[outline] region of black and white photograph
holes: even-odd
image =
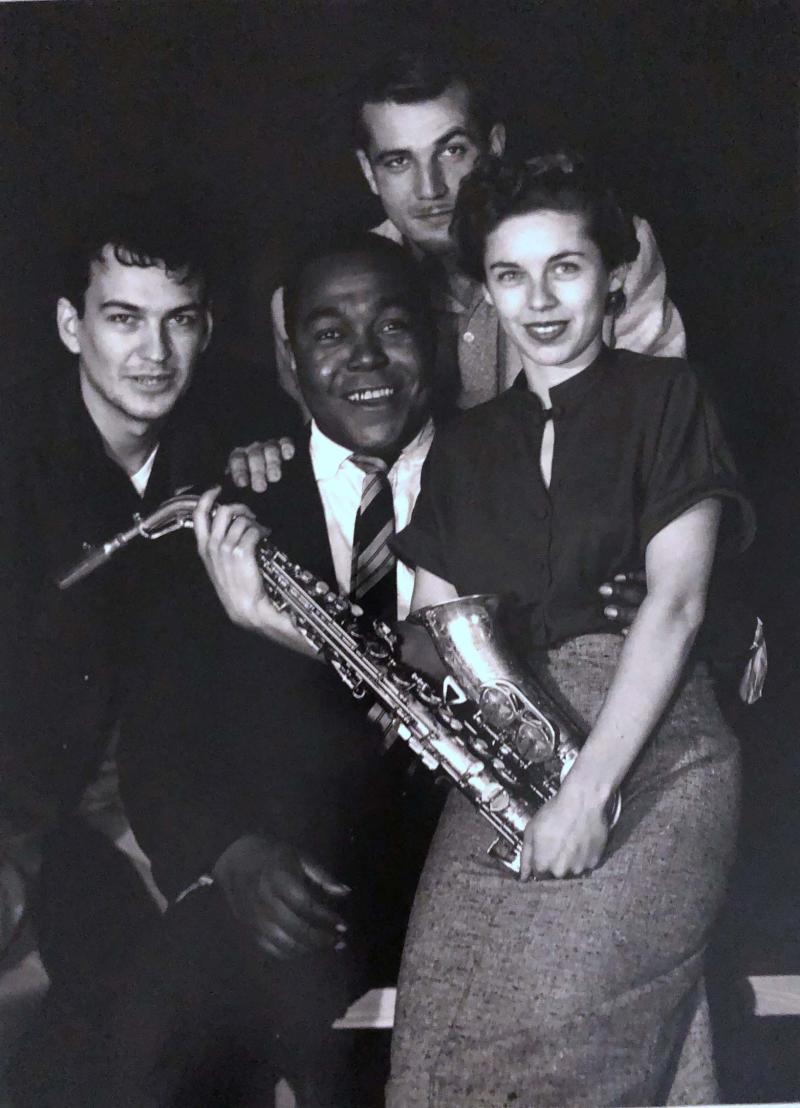
[[[0,886],[0,1108],[602,1108],[800,1103],[800,379],[798,206],[800,13],[790,0],[0,0]]]

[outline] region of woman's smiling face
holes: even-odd
[[[622,284],[619,275],[607,271],[599,248],[589,235],[583,213],[545,209],[507,217],[487,237],[485,259],[486,288],[496,308],[504,331],[520,352],[524,364],[574,373],[588,366],[599,353],[602,343],[602,329],[609,292]]]

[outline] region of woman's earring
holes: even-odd
[[[606,300],[606,313],[617,317],[624,310],[626,303],[626,298],[623,289],[620,287],[608,292]]]

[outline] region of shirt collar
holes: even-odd
[[[597,356],[591,364],[572,377],[550,389],[550,398],[554,415],[562,413],[576,406],[584,395],[600,380],[611,362],[611,352],[604,344]],[[513,383],[512,388],[518,399],[520,392],[524,392],[538,408],[545,410],[539,397],[529,389],[524,370],[518,374]]]
[[[337,476],[342,466],[350,461],[354,452],[329,438],[321,431],[316,422],[312,420],[309,446],[314,472],[318,480],[330,480]],[[429,419],[414,437],[402,450],[392,469],[396,469],[401,463],[422,464],[434,432],[433,422]]]

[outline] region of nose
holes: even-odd
[[[541,311],[550,309],[557,305],[558,301],[550,281],[546,274],[539,278],[532,277],[529,282],[528,297],[528,305],[532,310]]]
[[[374,334],[367,332],[358,337],[353,345],[348,363],[349,369],[357,371],[372,371],[385,367],[388,363],[388,359],[382,346]]]
[[[158,364],[163,364],[169,356],[171,349],[166,325],[159,321],[154,320],[149,322],[145,332],[142,350],[142,354],[148,361]]]
[[[447,186],[441,166],[436,158],[432,158],[427,163],[423,163],[418,166],[416,174],[415,189],[417,199],[423,201],[440,199],[447,194]]]

